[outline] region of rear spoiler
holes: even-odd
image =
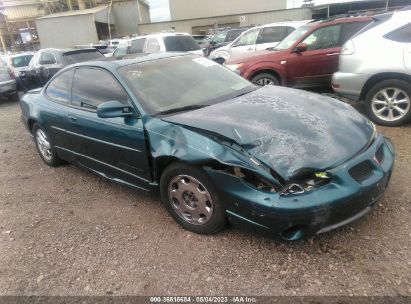
[[[94,52],[99,51],[95,48],[81,48],[83,49],[79,49],[67,51],[66,50],[63,54],[63,56],[75,54],[89,52]]]

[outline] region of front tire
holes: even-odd
[[[170,214],[174,219],[178,223],[184,228],[190,231],[200,234],[210,234],[218,232],[224,228],[226,221],[225,209],[220,201],[216,190],[210,179],[202,169],[180,162],[176,162],[167,167],[161,176],[160,185],[160,189],[161,199]]]
[[[61,164],[63,162],[62,161],[58,156],[50,140],[50,138],[45,131],[39,125],[35,124],[33,127],[33,135],[35,142],[36,147],[40,156],[42,159],[48,166],[55,167]]]
[[[255,75],[251,80],[251,82],[259,86],[272,85],[276,85],[276,86],[280,85],[280,83],[278,79],[274,75],[267,73],[262,73]]]
[[[411,120],[411,83],[398,79],[388,79],[380,82],[374,85],[368,92],[365,99],[367,113],[371,120],[380,125],[389,126],[399,126]]]

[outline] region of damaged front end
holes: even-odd
[[[159,165],[164,158],[170,161],[180,160],[203,168],[214,184],[218,192],[219,200],[224,204],[228,217],[248,223],[288,240],[295,240],[344,225],[364,214],[384,192],[391,174],[394,160],[394,154],[388,141],[379,134],[368,147],[345,162],[325,169],[304,168],[295,171],[292,176],[285,178],[264,162],[253,155],[245,148],[230,138],[213,132],[157,119],[145,122],[153,168],[163,168],[167,163]],[[352,170],[364,163],[370,162],[369,172],[360,180],[353,176]],[[372,161],[381,150],[385,157],[379,164]],[[153,175],[158,177],[162,174],[158,172]]]

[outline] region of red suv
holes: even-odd
[[[312,22],[296,30],[288,36],[274,48],[256,52],[249,55],[238,57],[233,57],[228,60],[225,65],[230,69],[238,72],[247,79],[258,85],[264,85],[271,84],[295,87],[331,86],[331,75],[338,70],[338,59],[340,50],[342,45],[367,24],[372,21],[372,17],[348,17],[336,19]]]

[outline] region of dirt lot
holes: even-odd
[[[88,172],[69,165],[50,169],[40,159],[20,120],[20,109],[17,103],[0,100],[0,295],[191,295],[236,295],[411,295],[411,182],[411,126],[400,128],[378,128],[395,142],[397,150],[397,161],[391,184],[378,206],[372,213],[351,225],[310,240],[287,243],[274,241],[250,230],[231,226],[216,236],[199,236],[181,229],[168,215],[156,195],[149,195],[108,182]]]

